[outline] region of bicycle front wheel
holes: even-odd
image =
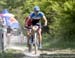
[[[35,49],[35,55],[37,53],[38,49],[37,41],[38,43],[37,33],[35,31],[34,36],[34,41],[35,47],[34,45]]]

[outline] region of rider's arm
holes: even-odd
[[[44,22],[45,20],[44,26],[47,26],[47,20],[45,16],[43,16]]]
[[[24,21],[25,24],[24,24],[26,27],[28,18],[27,16],[25,19],[25,23]]]
[[[47,26],[47,20],[45,14],[42,12],[40,12],[40,14],[44,21],[44,26]]]
[[[25,26],[28,26],[29,17],[26,17],[25,24]]]

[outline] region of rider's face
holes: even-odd
[[[37,14],[38,14],[39,11],[34,11],[36,15]]]

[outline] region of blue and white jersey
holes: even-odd
[[[30,17],[32,20],[35,19],[41,19],[44,15],[44,13],[42,12],[38,12],[38,14],[35,14],[33,11],[30,15]]]
[[[32,25],[37,25],[35,24],[39,23],[39,21],[42,17],[43,19],[44,13],[42,12],[38,12],[36,15],[34,12],[30,14],[30,17],[32,21]]]

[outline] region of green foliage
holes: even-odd
[[[46,16],[48,21],[48,25],[47,28],[43,29],[43,38],[47,40],[52,40],[53,41],[57,39],[58,40],[59,40],[59,42],[57,41],[53,42],[55,43],[50,43],[49,41],[48,45],[49,43],[51,47],[51,44],[55,44],[60,42],[63,40],[62,44],[58,46],[62,46],[64,42],[66,47],[67,43],[65,42],[70,42],[68,43],[73,42],[75,42],[75,38],[74,40],[75,36],[74,37],[75,33],[75,0],[59,0],[61,1],[57,0],[0,0],[0,11],[5,8],[8,8],[10,12],[11,12],[16,15],[18,20],[21,24],[22,27],[24,24],[24,18],[29,15],[29,13],[33,11],[33,7],[36,5],[37,5],[42,9],[40,10],[44,12]],[[47,44],[47,41],[43,41],[46,42]],[[47,46],[46,44],[47,48],[49,45]],[[71,44],[70,46],[72,46]],[[69,47],[69,44],[68,45]]]

